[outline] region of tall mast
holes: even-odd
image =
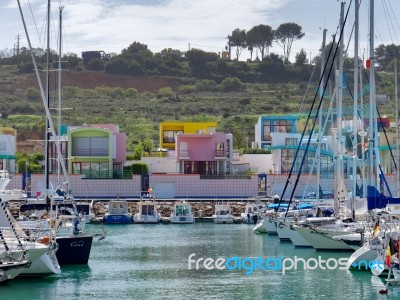
[[[396,159],[397,165],[396,176],[397,180],[396,181],[397,197],[400,197],[400,184],[399,159],[400,152],[399,147],[399,117],[398,96],[398,88],[397,67],[397,58],[395,58],[394,74],[395,80],[395,91],[394,89],[395,97],[395,109],[396,115],[395,113],[396,121]]]
[[[376,152],[377,148],[377,131],[375,127],[376,119],[374,118],[375,114],[376,107],[375,90],[375,84],[374,49],[374,0],[370,0],[370,37],[370,53],[369,57],[370,61],[370,91],[369,114],[369,152],[370,174],[370,185],[378,188],[378,181],[375,176],[378,176],[378,172],[374,175],[374,172],[377,171],[376,166],[374,162],[374,151],[377,158],[378,153]]]
[[[46,116],[49,126],[49,132],[53,135],[51,136],[56,136],[56,133],[54,129],[54,126],[46,99],[46,96],[38,69],[30,39],[26,24],[24,18],[20,2],[20,0],[17,0],[18,6],[23,24],[24,29],[26,36],[30,52],[35,72],[37,78],[42,100],[45,110]],[[65,178],[68,184],[69,182],[69,177],[67,173],[65,163],[58,140],[56,140],[56,146],[58,155],[60,158],[61,167]]]
[[[358,138],[357,135],[358,131],[357,118],[357,112],[358,90],[358,71],[359,66],[358,51],[358,45],[359,23],[359,0],[355,0],[355,19],[354,52],[354,87],[353,122],[353,153],[354,151],[353,158],[353,181],[352,194],[351,209],[353,220],[355,219],[355,203],[357,180],[357,142]]]
[[[46,91],[47,107],[49,107],[50,103],[50,80],[49,76],[50,72],[49,73],[50,57],[50,11],[51,7],[50,4],[50,0],[48,0],[47,11],[47,42],[46,69]],[[46,130],[45,135],[45,187],[47,191],[49,188],[49,141],[50,137],[49,126],[49,121],[46,117],[45,130]]]
[[[59,145],[61,146],[61,140],[60,142],[61,134],[61,108],[62,90],[62,86],[61,81],[62,77],[62,59],[61,61],[62,55],[62,14],[63,8],[61,5],[59,8],[59,50],[58,71],[58,135],[57,137]],[[57,154],[57,183],[60,184],[60,159],[61,159]]]
[[[322,108],[319,113],[318,120],[318,126],[319,128],[318,133],[318,137],[317,156],[316,154],[317,162],[317,188],[316,197],[318,201],[320,198],[320,182],[321,164],[320,159],[321,161],[321,146],[323,134],[322,129],[323,129],[322,120]],[[325,84],[324,76],[323,72],[324,70],[325,58],[326,36],[327,29],[323,29],[323,40],[321,54],[321,73],[322,79],[320,87],[320,101],[322,101],[323,92],[323,88]]]

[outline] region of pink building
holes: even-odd
[[[219,174],[229,174],[231,171],[233,156],[233,138],[232,134],[218,133],[200,133],[198,134],[177,134],[175,147],[177,156],[178,172],[181,174],[208,174],[212,175]]]

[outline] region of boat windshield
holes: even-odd
[[[142,208],[142,215],[154,215],[154,205],[143,205]]]
[[[184,205],[179,205],[181,206],[176,206],[176,216],[185,216],[189,215],[189,211],[190,211],[188,206]]]

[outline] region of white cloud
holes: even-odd
[[[112,5],[104,1],[88,1],[84,3],[77,1],[70,1],[65,8],[65,27],[68,35],[69,47],[75,49],[79,48],[92,49],[102,48],[117,52],[129,46],[132,42],[137,41],[145,44],[156,51],[169,47],[182,49],[187,49],[189,43],[200,48],[218,51],[222,50],[226,44],[226,36],[232,32],[235,28],[239,28],[248,30],[255,25],[268,23],[268,13],[281,7],[288,1],[279,1],[275,0],[265,1],[258,0],[254,1],[239,0],[225,1],[205,0],[201,1],[183,0],[173,0],[166,2],[159,2],[159,4],[147,5],[127,4],[127,1]],[[78,45],[74,40],[79,41]]]
[[[56,32],[58,27],[58,7],[60,3],[65,7],[63,11],[64,29],[64,51],[78,53],[89,50],[101,50],[118,53],[135,41],[148,45],[153,52],[158,52],[165,48],[187,50],[189,46],[215,52],[222,51],[227,43],[226,37],[236,28],[248,30],[259,24],[266,24],[274,28],[285,22],[294,22],[300,25],[306,34],[303,39],[293,44],[292,56],[302,48],[316,56],[322,41],[322,32],[319,27],[328,27],[328,39],[336,30],[339,18],[340,4],[337,0],[222,0],[112,0],[53,0],[52,5],[52,31]],[[0,49],[13,47],[17,34],[24,34],[15,0],[0,1],[0,23],[2,27],[0,34]],[[29,0],[30,8],[27,0],[21,0],[34,47],[43,47],[43,43],[37,42],[39,35],[44,36],[47,0]],[[367,5],[364,1],[360,12],[364,14],[362,24],[364,30],[360,37],[366,39],[366,19]],[[393,11],[399,11],[400,1],[385,0],[393,7]],[[282,49],[274,43],[272,51],[282,55]],[[378,24],[382,34],[386,33],[387,25]],[[53,33],[52,47],[56,47],[57,33]],[[386,20],[381,14],[375,18],[377,23]],[[386,39],[379,36],[377,43],[381,43]],[[377,5],[376,13],[383,9]],[[243,51],[242,60],[248,51]],[[35,18],[33,22],[30,6]]]

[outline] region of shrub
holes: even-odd
[[[124,91],[123,93],[124,97],[130,98],[133,98],[137,96],[138,94],[138,90],[134,88],[129,88],[125,90]]]
[[[78,95],[80,91],[80,88],[71,86],[66,86],[62,88],[63,99],[64,98],[70,98],[68,99],[76,98]]]
[[[178,92],[182,93],[183,94],[188,94],[192,93],[196,91],[196,86],[194,85],[183,85],[178,88]]]
[[[174,96],[174,93],[171,87],[164,87],[159,89],[157,94],[157,98],[161,98],[165,97],[170,98]]]
[[[89,70],[96,71],[104,71],[104,67],[105,63],[102,59],[93,59],[87,64],[86,68]]]
[[[30,87],[26,90],[25,94],[28,100],[36,101],[40,101],[41,99],[41,95],[38,89],[37,89],[33,87]]]
[[[223,80],[219,86],[220,90],[224,92],[240,91],[242,88],[242,83],[239,78],[233,77],[228,77]]]
[[[197,81],[195,85],[197,91],[215,91],[217,85],[215,81],[206,79],[198,81]]]

